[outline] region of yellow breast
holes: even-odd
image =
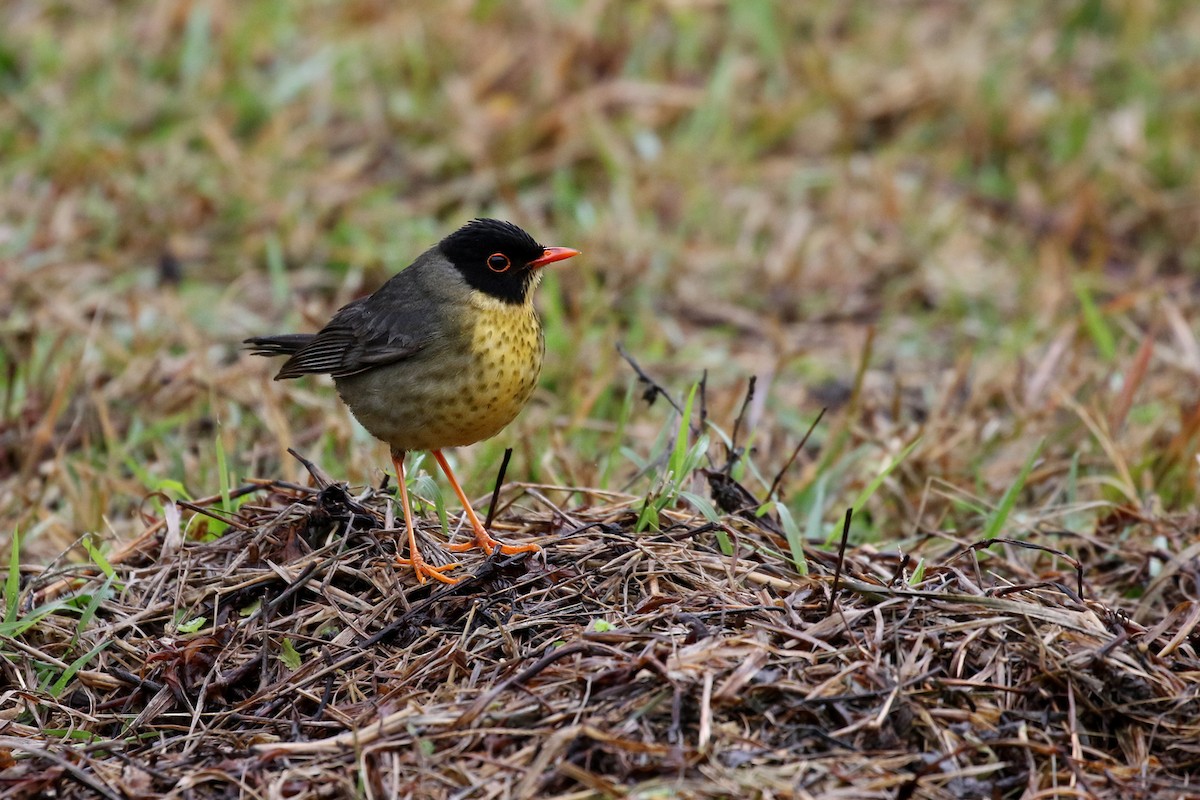
[[[510,305],[473,291],[460,319],[469,321],[464,329],[447,335],[443,343],[395,364],[337,379],[339,393],[365,428],[396,450],[426,450],[468,445],[496,435],[518,415],[536,387],[544,350],[542,330],[532,304]]]
[[[544,341],[540,323],[531,303],[516,305],[505,303],[475,291],[470,300],[474,313],[474,326],[471,338],[471,347],[476,370],[474,411],[478,418],[475,423],[481,431],[490,430],[489,437],[513,420],[528,401],[536,385],[543,359]]]

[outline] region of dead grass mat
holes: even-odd
[[[457,586],[418,586],[393,561],[399,536],[387,493],[260,482],[240,490],[252,495],[222,537],[202,543],[182,535],[188,518],[168,514],[115,563],[112,579],[57,568],[27,575],[21,592],[22,614],[55,598],[102,598],[85,626],[65,607],[0,643],[5,689],[0,697],[0,784],[6,796],[123,797],[155,796],[500,798],[677,797],[1193,797],[1200,736],[1195,630],[1200,607],[1181,596],[1191,562],[1164,562],[1139,624],[1121,608],[1145,553],[1085,550],[1081,597],[1070,558],[1004,543],[977,549],[932,536],[918,548],[928,565],[920,582],[911,581],[912,561],[865,546],[847,549],[831,611],[836,555],[810,547],[808,577],[788,565],[777,535],[733,516],[715,525],[672,511],[660,532],[632,533],[639,501],[628,496],[509,484],[497,531],[545,546],[540,555],[468,560]],[[88,652],[92,655],[59,687],[52,684]],[[554,497],[586,498],[567,510],[551,505]],[[718,534],[735,544],[732,556],[721,552]]]

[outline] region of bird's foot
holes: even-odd
[[[476,530],[473,541],[451,544],[447,548],[452,552],[463,552],[478,548],[491,555],[498,546],[502,555],[511,555],[525,553],[539,552],[541,548],[535,544],[525,544],[517,545],[505,543],[493,537],[485,530]]]
[[[461,565],[457,562],[443,565],[434,565],[428,562],[418,553],[410,558],[403,558],[397,557],[396,562],[397,566],[411,566],[419,584],[424,584],[427,578],[449,585],[457,584],[461,579],[448,576],[442,573],[456,568]]]

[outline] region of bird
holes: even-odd
[[[446,574],[461,564],[434,565],[418,549],[405,476],[405,456],[410,451],[431,451],[462,505],[473,531],[473,541],[448,546],[453,553],[478,548],[507,555],[539,551],[537,544],[510,545],[493,537],[479,520],[445,456],[444,449],[469,445],[495,436],[521,412],[535,389],[545,350],[543,329],[531,299],[546,266],[581,254],[573,248],[543,246],[516,224],[494,219],[475,219],[442,239],[372,293],[344,305],[319,332],[252,337],[243,341],[254,356],[289,356],[273,378],[283,380],[322,374],[331,375],[340,398],[367,432],[388,445],[396,474],[407,537],[408,559],[397,557],[398,565],[411,566],[420,584],[429,579],[452,585],[458,579]]]

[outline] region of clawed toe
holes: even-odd
[[[485,532],[481,534],[477,534],[475,539],[469,542],[458,543],[449,545],[448,549],[452,552],[465,552],[476,548],[481,549],[490,554],[499,546],[502,555],[511,555],[525,553],[539,552],[541,548],[535,544],[508,544],[494,538]]]
[[[424,584],[427,578],[449,585],[457,584],[461,579],[448,576],[443,573],[456,568],[461,565],[457,562],[444,565],[433,565],[418,556],[414,558],[397,558],[395,563],[399,566],[410,566],[416,576],[419,583]]]

